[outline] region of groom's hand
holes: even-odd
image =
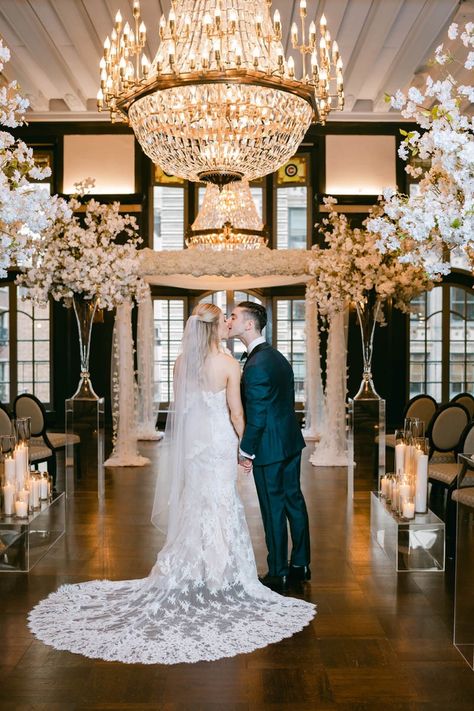
[[[239,463],[240,465],[248,475],[252,469],[253,465],[253,460],[239,455]]]

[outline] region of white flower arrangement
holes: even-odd
[[[77,197],[72,197],[68,202],[58,197],[56,219],[44,230],[41,239],[30,237],[31,263],[18,278],[18,282],[28,289],[27,297],[37,303],[45,304],[50,294],[57,301],[64,300],[66,305],[70,305],[70,299],[77,294],[88,300],[97,297],[99,308],[111,309],[133,297],[139,301],[147,294],[148,287],[141,278],[138,245],[142,240],[138,235],[135,218],[120,213],[120,203],[102,204],[93,199],[86,200],[84,218],[75,214],[83,205]],[[126,239],[116,242],[119,235],[125,235]]]
[[[409,313],[411,300],[417,295],[432,288],[433,284],[424,267],[416,264],[404,264],[399,261],[399,252],[385,250],[384,254],[377,248],[378,236],[365,230],[350,227],[347,217],[333,209],[323,221],[319,229],[328,247],[313,246],[309,270],[314,279],[307,286],[309,298],[317,301],[319,312],[324,316],[329,317],[353,303],[366,304],[370,296],[382,304],[391,298],[394,307]],[[324,202],[330,208],[338,202],[333,198],[326,198]],[[383,320],[383,313],[380,311],[379,320]]]
[[[220,275],[225,277],[240,276],[265,276],[278,274],[295,276],[307,274],[311,252],[307,250],[275,250],[263,247],[257,250],[239,250],[222,253],[218,251],[192,250],[166,251],[156,252],[150,249],[141,250],[140,255],[143,275],[158,275],[165,276],[180,274],[187,274],[197,277],[207,275]]]
[[[401,110],[404,117],[414,119],[424,131],[406,132],[398,154],[405,160],[412,156],[431,161],[431,168],[423,175],[422,169],[407,165],[406,171],[415,177],[423,176],[416,195],[405,196],[386,189],[383,195],[383,212],[367,222],[367,229],[379,235],[378,243],[381,250],[397,250],[406,241],[410,243],[410,249],[404,249],[400,258],[407,262],[423,262],[431,275],[450,272],[449,251],[462,246],[470,255],[474,246],[474,118],[462,112],[461,106],[474,101],[474,86],[461,85],[449,74],[442,80],[434,81],[432,77],[427,78],[424,92],[411,86],[406,97],[400,90],[391,100],[392,106]],[[447,67],[458,60],[443,44],[436,49],[434,63]],[[474,23],[467,23],[459,37],[467,49],[474,48]],[[465,68],[470,71],[474,68],[474,51],[469,51],[463,63]],[[449,39],[454,40],[459,36],[458,25],[452,24],[448,31]]]
[[[49,176],[50,172],[49,168],[41,169],[36,166],[33,156],[33,152],[22,140],[16,140],[10,132],[1,129],[0,134],[0,277],[6,277],[8,268],[21,262],[26,257],[26,246],[30,232],[41,233],[54,218],[56,207],[56,200],[43,190],[39,190],[31,180],[39,180]],[[13,81],[0,87],[0,126],[13,128],[22,124],[24,119],[23,115],[28,106],[28,101],[19,94],[17,82]],[[0,37],[0,76],[6,62],[10,60],[10,53]]]

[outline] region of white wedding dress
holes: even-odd
[[[129,663],[166,664],[217,659],[251,651],[290,636],[302,629],[315,616],[315,605],[301,600],[282,596],[268,589],[259,582],[251,542],[242,504],[237,491],[237,438],[229,417],[225,389],[217,392],[202,392],[187,409],[186,445],[180,460],[180,469],[184,472],[166,543],[158,555],[156,564],[147,578],[127,581],[95,581],[63,586],[37,605],[29,614],[29,626],[37,638],[59,650],[67,650],[90,657]],[[165,456],[158,466],[165,466],[169,461]]]

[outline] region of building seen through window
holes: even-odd
[[[445,402],[462,391],[474,392],[474,295],[471,290],[463,287],[446,284],[436,287],[431,291],[421,295],[412,301],[413,311],[410,316],[410,338],[409,385],[410,397],[423,393],[431,395],[439,402]]]

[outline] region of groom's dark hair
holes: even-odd
[[[245,318],[248,319],[253,320],[255,327],[255,329],[261,333],[265,327],[267,323],[267,313],[265,308],[260,304],[253,302],[247,301],[243,301],[236,306],[246,312]]]

